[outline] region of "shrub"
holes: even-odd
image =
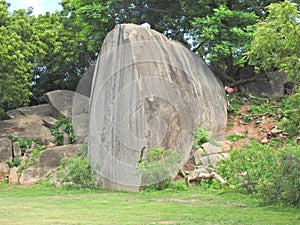
[[[22,160],[18,158],[14,158],[14,159],[7,160],[6,162],[9,167],[18,167],[20,165],[21,161]]]
[[[5,136],[13,141],[11,142],[18,142],[22,153],[23,155],[27,149],[28,149],[32,146],[33,140],[36,143],[38,143],[38,140],[33,138],[27,138],[15,137],[10,134],[8,134]]]
[[[196,149],[200,148],[200,146],[204,143],[208,142],[211,139],[209,134],[207,130],[204,128],[200,127],[199,126],[195,132],[193,132],[193,148]]]
[[[296,137],[300,135],[300,88],[299,86],[297,93],[288,97],[283,103],[283,111],[284,109],[283,118],[278,125],[282,128],[288,133],[290,137]]]
[[[272,147],[255,142],[251,144],[240,149],[233,150],[230,154],[230,158],[223,161],[217,164],[216,170],[222,177],[227,179],[230,184],[235,186],[238,189],[246,190],[250,193],[257,191],[259,185],[268,181],[273,174],[273,171],[276,165],[275,151]]]
[[[45,150],[45,147],[43,146],[37,145],[37,147],[33,150],[32,155],[33,153],[33,159],[36,159],[38,155],[41,151]]]
[[[181,160],[181,155],[175,151],[170,149],[166,150],[162,148],[155,148],[148,151],[146,158],[142,159],[138,166],[138,172],[142,175],[143,179],[143,183],[149,188],[153,188],[157,190],[161,190],[166,188],[170,186],[171,182],[171,177],[175,171],[179,169],[179,164]]]
[[[288,141],[282,144],[283,148],[274,147],[254,142],[252,144],[237,150],[233,150],[230,154],[230,159],[225,160],[218,163],[216,170],[222,177],[226,178],[233,188],[240,190],[245,190],[249,193],[257,192],[260,195],[266,204],[280,203],[286,205],[300,207],[300,147],[294,142]]]
[[[232,134],[230,135],[229,135],[225,138],[230,141],[235,141],[246,138],[246,136],[241,134]]]
[[[56,143],[58,145],[63,145],[64,139],[64,133],[60,131],[60,128],[62,128],[67,135],[68,135],[70,143],[74,143],[76,140],[72,123],[70,118],[66,117],[58,117],[56,123],[51,127],[51,131],[54,137],[55,137]]]
[[[68,158],[62,159],[60,167],[59,166],[58,171],[57,175],[60,183],[70,186],[71,186],[79,188],[97,188],[101,186],[101,183],[92,172],[87,156],[87,144],[83,144],[79,152],[77,157],[72,158]]]
[[[296,145],[286,145],[282,150],[278,152],[277,159],[278,164],[275,168],[271,178],[269,182],[265,183],[261,190],[261,194],[266,203],[280,203],[286,205],[300,207],[300,147]]]
[[[81,156],[77,156],[77,157],[65,159],[62,159],[61,164],[60,168],[59,166],[58,178],[61,183],[64,184],[75,187],[82,188],[96,188],[101,186],[101,182],[97,180],[95,175],[93,174],[87,158]]]
[[[251,115],[252,114],[260,114],[264,115],[269,114],[267,115],[272,115],[276,114],[276,110],[274,108],[273,109],[271,105],[267,103],[264,103],[260,105],[251,105],[249,110],[250,110]]]

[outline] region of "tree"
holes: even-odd
[[[36,38],[33,27],[31,23],[32,19],[30,16],[31,12],[30,9],[26,11],[24,10],[15,11],[10,17],[8,10],[9,4],[4,1],[0,1],[0,56],[1,60],[0,69],[0,117],[9,109],[27,104],[31,95],[31,93],[29,89],[31,85],[29,79],[32,74],[32,65],[34,60],[33,56],[37,49],[35,43]]]
[[[226,5],[221,5],[220,7],[213,9],[213,14],[208,15],[204,18],[197,16],[192,24],[195,28],[194,34],[196,35],[196,41],[198,45],[198,54],[202,56],[215,70],[221,69],[219,75],[223,75],[221,78],[231,81],[238,75],[238,70],[247,63],[243,57],[243,53],[248,49],[252,36],[252,26],[255,24],[257,17],[253,12],[247,12],[235,10],[230,10]]]
[[[250,63],[254,65],[258,68],[270,72],[279,70],[287,74],[291,81],[300,82],[300,26],[299,5],[286,0],[283,2],[270,4],[267,8],[268,16],[257,24],[250,50],[247,53]]]
[[[192,21],[192,30],[191,30],[194,48],[201,57],[208,62],[216,75],[224,82],[230,83],[232,85],[240,83],[240,77],[242,69],[249,66],[248,61],[243,54],[249,50],[255,25],[258,18],[264,18],[266,15],[265,7],[273,2],[278,2],[273,0],[261,1],[218,0],[212,1],[204,1],[200,0],[189,11],[190,18]],[[202,12],[197,14],[197,11]]]

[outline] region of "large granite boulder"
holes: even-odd
[[[213,138],[222,139],[225,128],[227,115],[226,110],[226,102],[223,87],[203,60],[179,43],[168,39],[156,31],[131,24],[117,25],[107,36],[102,47],[101,54],[98,58],[92,84],[90,104],[89,135],[89,153],[92,167],[104,181],[104,187],[108,188],[134,191],[138,191],[142,181],[142,177],[136,169],[142,155],[155,147],[162,147],[166,149],[173,149],[182,155],[181,164],[185,163],[189,156],[192,145],[192,133],[199,125],[208,129]]]

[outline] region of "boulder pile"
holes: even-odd
[[[64,90],[48,92],[45,96],[49,103],[37,106],[17,108],[6,113],[7,120],[0,121],[0,183],[7,180],[11,183],[16,183],[25,184],[34,183],[48,176],[59,166],[62,158],[75,157],[80,148],[80,143],[70,144],[66,134],[64,134],[65,139],[62,146],[55,145],[55,138],[52,134],[50,128],[54,125],[56,121],[55,117],[60,116],[71,116],[72,112],[72,105],[74,96],[74,92]],[[82,135],[82,140],[87,140],[87,133]]]

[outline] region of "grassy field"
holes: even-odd
[[[184,191],[175,191],[167,190],[159,192],[142,192],[138,193],[116,192],[101,190],[77,190],[57,189],[48,185],[43,184],[20,188],[4,185],[0,185],[0,224],[12,225],[23,224],[101,224],[138,224],[242,224],[300,224],[300,209],[271,207],[261,207],[259,203],[256,199],[246,195],[227,192],[205,192],[198,187],[194,187]]]

